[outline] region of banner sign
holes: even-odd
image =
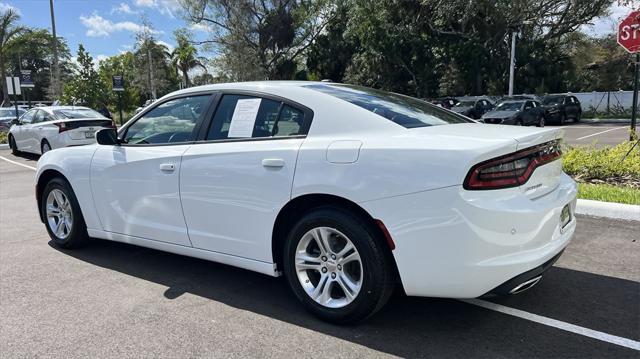
[[[112,75],[112,85],[113,91],[124,91],[124,81],[123,76],[118,75],[114,75],[113,77]]]
[[[32,88],[35,86],[33,82],[33,80],[31,76],[31,70],[21,70],[20,75],[20,87],[25,88]]]

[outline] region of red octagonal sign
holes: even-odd
[[[619,24],[618,29],[618,33],[617,40],[620,45],[624,47],[627,51],[631,53],[635,53],[640,51],[640,11],[635,11],[630,14]]]

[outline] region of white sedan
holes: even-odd
[[[98,145],[67,148],[47,153],[38,161],[36,194],[41,218],[54,242],[65,249],[80,246],[90,238],[108,239],[232,265],[273,276],[284,275],[297,298],[313,313],[332,322],[353,322],[367,317],[382,307],[398,284],[410,296],[472,298],[488,294],[518,293],[534,285],[565,249],[575,230],[576,183],[562,171],[559,129],[534,129],[509,126],[486,126],[414,98],[352,85],[306,82],[257,82],[211,85],[183,90],[167,95],[130,120],[119,132],[103,130],[96,133]]]
[[[104,128],[115,128],[115,123],[111,120],[106,118],[98,112],[86,107],[72,106],[51,106],[33,108],[22,115],[10,128],[8,137],[9,145],[15,155],[20,152],[28,152],[38,154],[42,154],[50,150],[63,147],[90,144],[95,143],[95,132]]]

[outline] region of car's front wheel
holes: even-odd
[[[540,116],[536,124],[537,127],[544,127],[545,123],[545,119],[544,116]]]
[[[55,244],[63,248],[76,248],[82,246],[88,239],[87,229],[77,200],[73,191],[69,183],[65,180],[59,177],[51,180],[46,186],[44,190],[40,201],[41,205],[41,211],[49,235]]]
[[[378,240],[376,232],[363,219],[347,210],[335,207],[323,207],[312,211],[303,216],[291,230],[285,246],[284,261],[284,271],[289,284],[293,291],[306,308],[322,319],[337,323],[347,323],[359,321],[373,314],[386,303],[393,290],[394,284],[394,276],[390,259],[383,246],[385,242]]]

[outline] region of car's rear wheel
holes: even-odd
[[[574,122],[578,123],[579,121],[580,123],[581,117],[581,112],[578,112],[574,120]]]
[[[67,181],[59,177],[51,180],[46,186],[40,199],[42,216],[45,220],[45,224],[49,235],[55,244],[63,248],[76,248],[82,246],[88,240],[88,236],[85,223],[77,200],[71,187]]]
[[[8,138],[9,146],[11,150],[13,155],[17,155],[21,152],[18,149],[17,145],[13,136],[9,134]]]
[[[47,140],[46,139],[42,141],[41,146],[41,154],[43,154],[51,150],[51,146]]]
[[[363,219],[347,210],[335,207],[321,207],[306,214],[292,228],[285,244],[284,263],[284,271],[289,284],[295,294],[308,310],[322,319],[337,323],[346,323],[359,321],[373,314],[386,303],[393,290],[394,284],[394,276],[389,257],[381,241],[376,239],[376,233]]]

